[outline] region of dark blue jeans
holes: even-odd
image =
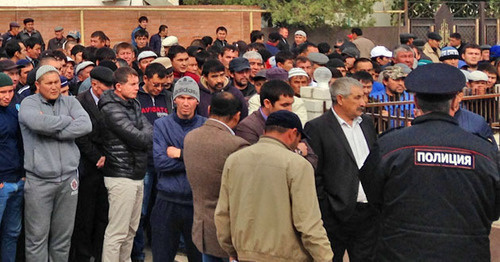
[[[156,171],[148,169],[145,175],[144,180],[144,190],[142,207],[140,223],[135,236],[133,246],[131,257],[133,259],[144,260],[145,258],[144,248],[145,244],[145,238],[144,234],[145,228],[145,224],[149,216],[148,212],[148,208],[153,186],[153,181],[156,176]]]
[[[20,180],[16,183],[4,183],[3,188],[0,189],[0,211],[1,225],[0,229],[1,253],[2,262],[15,261],[16,255],[17,240],[21,230],[21,221],[22,207],[24,192],[24,187],[25,181]]]
[[[191,233],[193,221],[193,206],[187,205],[183,205],[157,198],[151,214],[152,248],[153,260],[155,262],[168,262],[173,261],[177,253],[181,235],[184,237],[187,255],[190,262],[201,262],[202,258],[201,254],[194,245],[192,241]]]

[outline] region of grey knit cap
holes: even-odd
[[[54,66],[48,65],[44,65],[39,68],[38,68],[36,72],[36,76],[35,80],[38,81],[38,79],[47,73],[51,72],[55,72],[59,74],[59,72]]]
[[[194,79],[190,77],[186,76],[181,78],[175,83],[173,94],[173,98],[175,101],[175,98],[181,95],[186,95],[194,97],[198,100],[199,103],[200,99],[200,94],[199,87],[195,80]]]

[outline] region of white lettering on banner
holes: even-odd
[[[414,163],[415,165],[432,166],[440,166],[456,168],[475,169],[475,158],[474,154],[465,151],[457,150],[425,149],[415,149],[415,158]]]

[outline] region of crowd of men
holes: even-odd
[[[223,26],[217,27],[215,41],[209,36],[194,40],[186,48],[160,24],[158,34],[150,35],[147,29],[149,19],[142,16],[129,41],[117,43],[111,48],[111,41],[102,30],[91,33],[89,46],[84,46],[76,30],[65,35],[63,26],[54,27],[55,37],[45,43],[30,17],[23,20],[24,30],[15,21],[1,38],[0,63],[0,251],[1,261],[145,261],[145,244],[151,245],[153,261],[173,261],[180,250],[192,261],[342,261],[346,250],[351,261],[401,261],[424,260],[461,261],[489,260],[489,235],[491,223],[500,216],[500,183],[498,146],[488,123],[499,117],[493,114],[485,118],[461,107],[462,96],[494,93],[498,77],[500,46],[481,46],[463,43],[458,33],[451,34],[449,46],[440,48],[441,35],[430,31],[426,43],[409,34],[401,34],[401,43],[392,51],[365,38],[360,28],[353,28],[350,35],[331,46],[325,42],[316,44],[308,41],[306,31],[298,30],[290,44],[288,28],[281,27],[267,37],[260,31],[251,31],[251,43],[226,41],[231,32]],[[381,114],[397,114],[401,110],[415,118],[410,127],[394,129],[378,136],[372,118],[365,112],[367,103],[409,100],[416,102],[401,109],[383,108]],[[303,86],[319,87],[315,72],[327,71],[332,105],[321,117],[309,119],[301,92]],[[399,125],[387,122],[391,128]]]

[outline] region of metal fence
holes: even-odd
[[[414,112],[410,105],[414,105],[414,100],[405,100],[407,101],[381,102],[368,103],[366,107],[366,113],[372,116],[375,126],[379,133],[383,132],[391,128],[402,126],[409,126],[414,118]],[[473,95],[467,95],[463,97],[461,107],[480,115],[484,117],[495,133],[499,133],[500,131],[499,115],[500,109],[499,105],[500,93],[494,93],[496,94]]]

